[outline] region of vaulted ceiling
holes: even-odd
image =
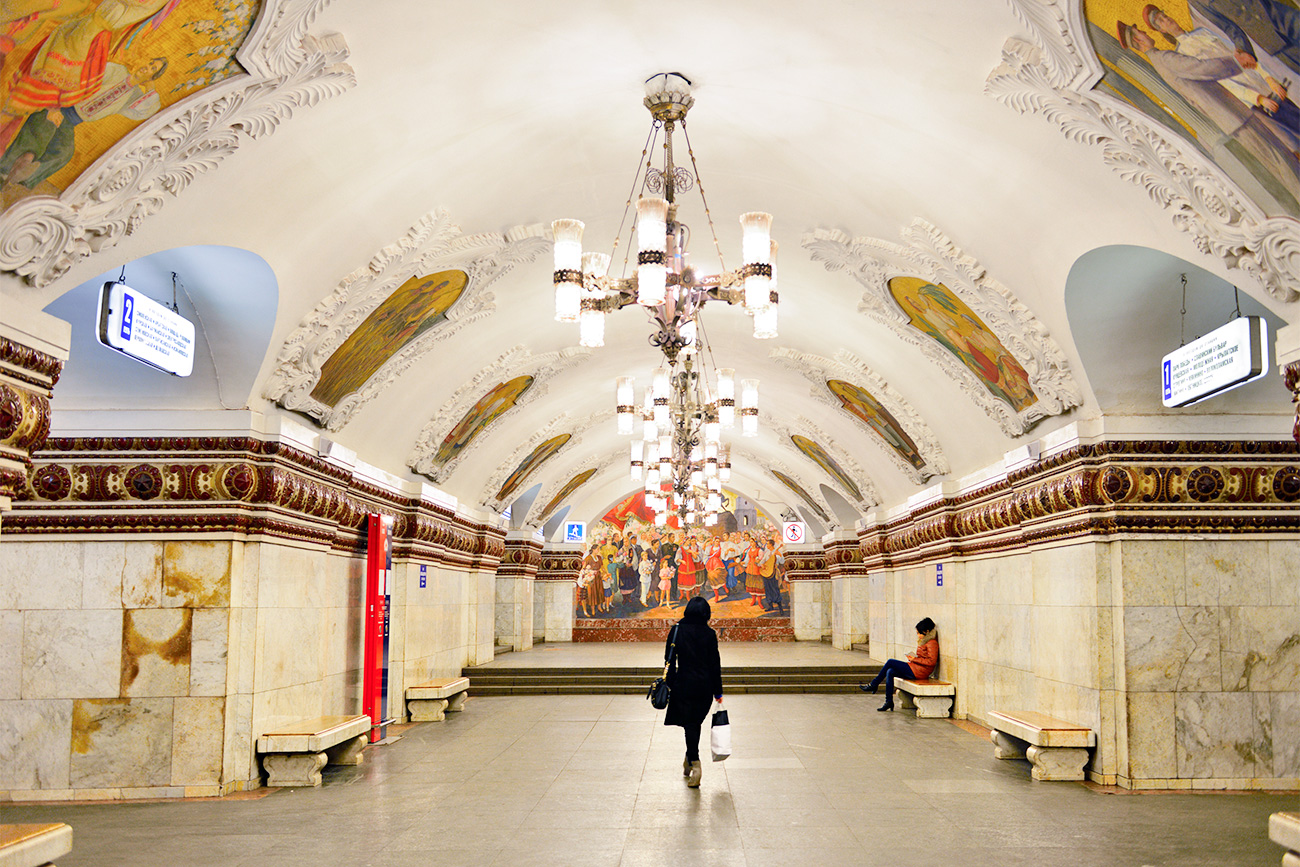
[[[301,106],[272,133],[248,140],[121,239],[38,288],[9,275],[0,286],[11,302],[37,306],[73,324],[73,355],[55,397],[55,431],[308,427],[394,476],[432,484],[470,506],[500,508],[528,493],[521,522],[538,525],[542,506],[580,471],[596,472],[564,501],[573,516],[591,519],[628,491],[627,440],[614,431],[614,380],[629,374],[643,387],[662,360],[636,307],[608,316],[604,348],[579,349],[577,326],[554,322],[549,222],[567,216],[585,221],[588,249],[612,247],[651,122],[641,102],[645,77],[677,69],[696,83],[687,130],[727,267],[740,264],[739,213],[758,209],[774,214],[782,305],[779,337],[756,341],[745,312],[712,302],[703,315],[713,363],[761,381],[761,435],[735,442],[732,488],[772,508],[817,513],[772,472],[794,479],[835,526],[996,464],[1014,448],[1075,424],[1081,435],[1287,437],[1290,397],[1276,375],[1196,408],[1166,410],[1157,396],[1159,357],[1231,316],[1237,284],[1241,313],[1265,316],[1274,329],[1296,319],[1292,303],[1216,253],[1086,135],[1067,135],[1048,111],[1017,110],[985,85],[1011,39],[1033,40],[1035,2],[663,2],[653,6],[601,3],[336,2],[309,25],[312,34],[341,34],[356,84]],[[461,269],[470,281],[449,314],[331,407],[310,399],[322,363],[370,313],[410,278]],[[96,290],[126,264],[129,283],[170,299],[173,271],[184,289],[177,303],[201,323],[195,375],[180,381],[112,354],[93,342]],[[1024,370],[1034,398],[1018,411],[912,324],[888,293],[894,277],[942,285],[980,317]],[[426,461],[470,407],[495,385],[526,374],[535,378],[519,405],[485,428],[452,462]],[[832,397],[829,378],[864,389],[891,412],[924,459],[920,468]],[[706,217],[693,192],[682,207],[696,266],[715,271],[718,263]],[[573,436],[502,502],[494,498],[506,477],[539,444],[562,433]],[[815,441],[840,465],[856,492],[794,446],[797,436]],[[1077,5],[1059,2],[1065,33],[1085,33]],[[1179,274],[1189,277],[1185,319]]]

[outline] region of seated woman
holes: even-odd
[[[869,693],[876,693],[881,680],[885,680],[886,690],[886,701],[877,711],[889,711],[893,709],[894,679],[899,676],[905,679],[924,680],[928,679],[937,666],[939,658],[939,649],[936,626],[933,620],[927,617],[917,623],[915,627],[918,635],[916,652],[907,656],[907,662],[891,658],[883,665],[881,670],[869,684],[859,684],[860,689]]]

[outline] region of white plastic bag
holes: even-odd
[[[712,761],[717,762],[723,761],[730,756],[732,751],[731,734],[727,710],[718,710],[712,715],[711,732],[711,743]]]

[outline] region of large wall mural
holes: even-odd
[[[515,405],[534,383],[534,377],[523,375],[495,385],[479,399],[443,439],[432,459],[433,467],[443,467],[454,458],[494,421]]]
[[[980,318],[945,286],[914,277],[896,277],[888,281],[889,292],[909,319],[909,324],[925,333],[968,368],[992,395],[1005,402],[1016,412],[1021,412],[1037,401],[1026,372]]]
[[[569,479],[546,503],[539,515],[539,522],[545,522],[565,500],[591,479],[599,469],[592,467],[579,472]]]
[[[830,519],[828,515],[812,495],[799,483],[787,474],[779,470],[769,469],[773,476],[803,500],[824,523],[828,523]]]
[[[332,408],[345,396],[356,391],[391,358],[416,339],[447,319],[447,313],[464,292],[469,276],[461,269],[410,278],[372,312],[321,365],[320,378],[310,393],[312,398]]]
[[[58,196],[89,166],[143,121],[197,91],[244,71],[233,57],[249,32],[261,6],[260,0],[108,0],[64,4],[15,0],[5,4],[0,43],[6,49],[0,74],[0,203],[4,208],[34,193]]]
[[[826,386],[840,402],[843,408],[858,418],[874,431],[906,461],[919,471],[925,467],[925,461],[916,444],[893,415],[867,391],[847,381],[836,379],[827,379]]]
[[[1165,0],[1157,5],[1133,0],[1088,0],[1084,7],[1090,38],[1105,69],[1097,87],[1137,108],[1194,146],[1253,196],[1272,215],[1300,216],[1300,111],[1288,95],[1288,83],[1300,79],[1300,10],[1284,0],[1260,0],[1250,3],[1215,0]]]
[[[709,601],[714,618],[772,618],[789,616],[789,595],[779,526],[746,499],[724,489],[722,514],[715,528],[682,528],[673,514],[664,528],[654,526],[654,513],[644,502],[644,491],[638,491],[616,504],[589,531],[589,541],[578,579],[576,617],[587,619],[678,619],[688,600],[699,595]]]

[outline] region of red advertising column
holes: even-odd
[[[391,518],[371,512],[367,517],[368,524],[363,671],[363,698],[362,711],[373,720],[369,738],[372,743],[385,738],[386,686],[386,670],[387,660],[385,650],[387,584],[391,566]]]

